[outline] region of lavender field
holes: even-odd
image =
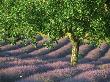
[[[38,43],[36,48],[31,45],[32,44],[25,45],[25,46],[18,43],[16,45],[12,45],[4,43],[5,42],[0,43],[0,82],[110,82],[110,46],[107,44],[103,43],[99,46],[101,47],[95,47],[91,45],[86,44],[80,45],[79,50],[79,51],[83,58],[82,58],[79,60],[77,65],[72,67],[70,64],[70,59],[72,46],[70,42],[67,38],[60,38],[62,39],[58,40],[58,44],[56,43],[52,44],[55,46],[53,48],[49,49],[41,44],[47,40],[40,37],[38,37]]]

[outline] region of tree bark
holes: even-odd
[[[72,42],[72,50],[71,61],[71,65],[73,65],[73,66],[77,64],[78,62],[78,57],[79,47],[78,42],[74,42],[73,44]]]
[[[78,37],[75,36],[70,33],[66,33],[66,35],[70,40],[72,44],[72,49],[71,62],[72,67],[73,66],[77,64],[78,63],[78,59],[79,47],[79,42],[80,44]]]

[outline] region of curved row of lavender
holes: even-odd
[[[79,60],[77,65],[72,67],[70,64],[70,59],[72,46],[68,38],[62,38],[58,40],[58,45],[57,43],[53,43],[54,47],[50,49],[42,45],[45,41],[49,41],[48,40],[41,37],[42,36],[37,36],[39,37],[36,37],[38,42],[37,41],[37,46],[36,48],[31,45],[32,44],[23,45],[18,42],[16,45],[11,45],[4,42],[0,43],[0,82],[109,82],[110,80],[110,48],[108,44],[104,43],[99,46],[101,47],[95,47],[91,45],[86,44],[80,45],[79,50],[79,52],[82,58]]]

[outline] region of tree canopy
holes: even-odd
[[[76,38],[83,42],[86,38],[89,43],[94,42],[98,43],[103,40],[105,40],[109,42],[110,28],[110,10],[107,4],[108,2],[105,0],[1,0],[0,3],[0,40],[4,40],[10,42],[10,43],[14,43],[19,40],[23,40],[23,41],[31,39],[33,43],[34,41],[35,43],[35,36],[38,32],[48,35],[50,38],[50,42],[56,39],[58,39],[64,36],[65,36],[65,34],[69,32],[70,33]]]

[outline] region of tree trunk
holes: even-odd
[[[72,44],[72,50],[71,61],[71,65],[73,65],[73,66],[77,64],[78,63],[78,59],[79,47],[79,42],[80,44],[78,37],[75,36],[70,33],[66,33],[66,35],[70,40]]]
[[[72,50],[71,61],[71,65],[73,65],[73,66],[77,64],[78,60],[78,58],[79,46],[78,42],[74,42],[73,44],[72,42]]]

